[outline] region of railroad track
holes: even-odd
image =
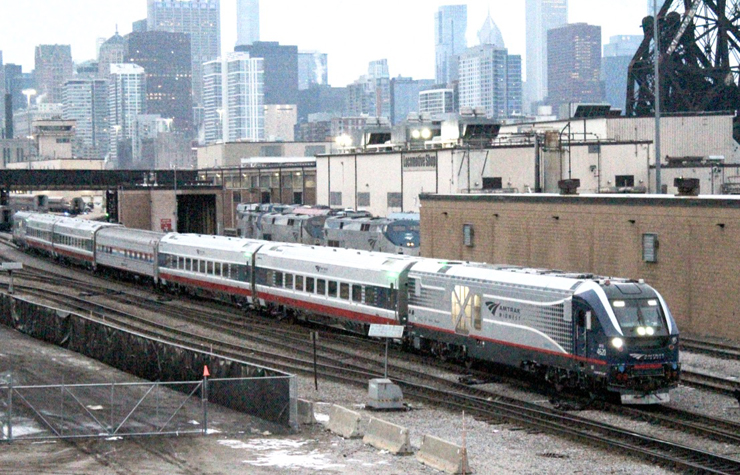
[[[680,348],[685,351],[711,355],[711,356],[723,359],[740,360],[740,346],[724,343],[714,342],[682,336],[680,343]]]
[[[656,463],[682,470],[700,471],[706,473],[740,473],[740,462],[723,456],[642,435],[626,430],[534,404],[521,402],[451,383],[450,390],[393,377],[407,396],[453,410],[464,410],[475,417],[494,423],[504,421],[526,427],[531,430],[564,436],[581,442],[613,449],[617,447]],[[230,357],[295,373],[312,374],[312,361],[310,356],[291,343],[287,345],[295,350],[295,355],[288,357],[281,353],[265,352],[208,338],[139,318],[97,303],[79,302],[79,298],[73,297],[74,305],[82,312],[107,312],[103,320],[158,338],[199,346],[207,345],[211,350]],[[369,370],[361,365],[348,363],[345,358],[326,362],[327,356],[323,355],[318,368],[320,377],[365,388],[368,379],[379,376],[377,372]],[[48,299],[70,300],[69,296],[62,293],[55,295],[47,289],[39,293]],[[392,367],[393,374],[407,371],[402,368]]]
[[[454,410],[462,410],[481,419],[495,423],[508,422],[526,427],[533,431],[564,435],[579,441],[611,448],[618,447],[657,463],[683,470],[717,473],[740,473],[739,462],[702,451],[641,435],[541,406],[512,400],[486,391],[481,391],[441,378],[433,385],[428,383],[431,376],[392,364],[389,368],[389,374],[404,390],[406,396]],[[230,357],[290,372],[308,375],[313,374],[313,364],[309,350],[301,351],[300,347],[307,347],[306,329],[284,330],[275,324],[247,321],[229,307],[208,316],[219,315],[207,328],[223,333],[229,328],[234,337],[255,339],[255,332],[263,332],[267,329],[275,337],[260,340],[260,344],[272,346],[282,342],[279,348],[292,350],[294,357],[277,356],[272,352],[262,352],[236,344],[232,344],[162,325],[156,330],[158,323],[148,320],[132,323],[132,316],[103,305],[77,302],[79,313],[105,313],[105,320],[151,336],[213,350]],[[366,341],[354,339],[353,351],[346,351],[348,337],[340,335],[322,339],[321,362],[318,366],[320,378],[365,388],[369,378],[380,376],[383,361],[361,358],[356,351],[356,343]],[[146,308],[178,314],[178,319],[185,318],[187,322],[203,324],[202,311],[185,311],[160,300],[110,294],[107,288],[84,283],[85,293],[103,295],[112,299]],[[53,296],[47,289],[38,295],[69,305],[69,291]],[[728,428],[721,434],[706,435],[710,432],[705,430],[703,436],[732,443],[738,442],[730,437],[733,429]],[[653,420],[661,419],[660,424],[687,431],[686,426],[661,416],[652,415]],[[380,353],[378,343],[368,342],[362,348]],[[83,284],[76,279],[64,278],[59,281],[62,285]],[[42,279],[37,275],[28,275],[31,280]],[[705,421],[705,426],[711,427],[713,423]],[[163,338],[165,332],[170,335]]]
[[[735,390],[740,390],[740,381],[712,375],[682,368],[681,375],[681,384],[707,390],[726,395],[733,396]]]

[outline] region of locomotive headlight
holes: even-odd
[[[422,138],[426,139],[427,140],[431,138],[432,134],[431,130],[426,128],[422,130],[421,133]]]
[[[621,350],[624,344],[624,341],[620,338],[616,337],[618,338],[613,338],[611,341],[611,343],[613,347],[619,350]]]
[[[655,329],[652,327],[647,327],[646,330],[647,335],[649,336],[653,336],[655,332]]]
[[[420,131],[415,129],[411,133],[412,138],[414,139],[418,139],[421,137],[421,133]]]
[[[636,331],[639,336],[645,336],[646,334],[647,333],[645,328],[643,327],[637,327]]]

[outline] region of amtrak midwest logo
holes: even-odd
[[[500,306],[502,304],[495,302],[486,302],[486,305],[489,310],[494,317],[495,315],[497,310]]]
[[[521,312],[521,308],[503,305],[499,302],[488,301],[484,303],[491,313],[491,314],[494,317],[498,316],[498,318],[512,321],[518,321],[522,319]]]

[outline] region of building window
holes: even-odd
[[[463,224],[463,237],[464,245],[468,247],[474,247],[474,230],[472,224]]]
[[[591,154],[596,154],[600,153],[600,144],[589,144],[588,147],[588,153]]]
[[[401,208],[402,206],[402,194],[400,193],[388,193],[387,196],[387,206],[390,208],[396,207],[397,208]]]
[[[634,176],[632,175],[618,175],[616,176],[615,177],[615,186],[619,188],[620,187],[633,187],[634,185]]]
[[[657,234],[643,234],[642,239],[643,261],[650,263],[657,263],[657,252],[659,244]]]
[[[342,193],[340,192],[330,192],[330,206],[342,206]]]
[[[260,156],[263,157],[282,157],[282,145],[270,145],[261,147],[261,151]]]
[[[361,192],[357,194],[357,205],[358,207],[363,206],[370,206],[370,193],[366,192]]]
[[[484,190],[491,189],[502,189],[502,177],[482,177],[482,187]]]

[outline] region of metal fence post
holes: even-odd
[[[12,420],[12,404],[13,384],[12,375],[9,375],[9,379],[8,410],[8,441],[11,442],[13,441]]]
[[[207,429],[208,421],[207,417],[208,401],[208,378],[210,375],[207,365],[205,367],[204,365],[203,380],[202,402],[203,406],[203,435],[207,435]]]

